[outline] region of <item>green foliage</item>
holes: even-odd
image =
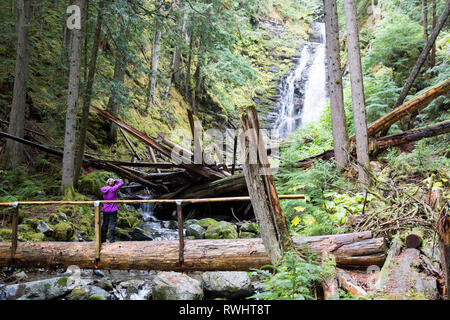
[[[57,194],[58,194],[59,190],[58,176],[46,173],[41,173],[30,175],[26,167],[18,166],[11,170],[0,170],[0,179],[2,183],[0,186],[0,200],[7,202],[11,201],[38,200],[44,200]]]
[[[403,153],[396,149],[391,149],[384,154],[382,158],[385,161],[390,163],[393,167],[402,172],[410,174],[416,173],[426,177],[431,173],[436,172],[439,170],[450,172],[450,163],[448,155],[450,154],[450,134],[447,134],[437,137],[423,139],[415,143],[415,146],[411,153]]]
[[[374,38],[371,44],[372,48],[363,59],[364,71],[381,64],[394,70],[394,81],[399,86],[403,85],[404,81],[415,63],[423,47],[423,35],[422,28],[419,22],[413,20],[409,17],[395,10],[385,13],[379,27],[374,31]]]
[[[283,211],[291,226],[293,232],[302,235],[313,235],[338,233],[344,231],[338,225],[342,217],[339,215],[330,215],[332,196],[338,196],[338,193],[332,194],[333,190],[344,187],[344,179],[340,176],[339,169],[333,162],[325,162],[319,161],[313,164],[311,168],[304,170],[291,170],[281,169],[281,171],[276,177],[275,181],[279,194],[305,194],[305,199],[284,201],[281,203]],[[327,211],[327,206],[330,207]]]
[[[254,271],[264,279],[266,291],[257,294],[251,297],[252,299],[273,300],[315,300],[313,289],[321,281],[331,276],[333,271],[332,265],[328,264],[318,265],[316,258],[313,254],[305,252],[305,259],[299,257],[298,252],[286,252],[278,266],[274,267],[270,265],[265,266],[261,269]],[[269,271],[264,268],[269,268],[273,270],[273,276]]]

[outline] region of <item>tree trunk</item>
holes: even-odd
[[[97,268],[123,270],[131,269],[154,270],[171,270],[175,271],[188,270],[248,270],[252,268],[258,268],[271,263],[262,239],[191,240],[185,240],[183,265],[179,264],[179,241],[151,241],[103,243],[101,248],[99,265],[94,264],[95,242],[18,242],[14,262],[11,258],[11,242],[0,242],[0,266],[47,267],[66,267],[70,265],[76,265],[82,268]],[[337,265],[365,266],[370,265],[382,265],[385,258],[385,247],[383,238],[371,239],[371,232],[311,237],[293,239],[295,246],[298,250],[306,249],[315,252],[328,252],[337,246],[341,246],[335,253]],[[361,248],[357,253],[350,246],[342,243],[351,243]]]
[[[431,51],[430,60],[430,68],[432,68],[435,66],[436,54],[436,41],[434,41],[433,44]],[[432,22],[431,29],[434,30],[436,26],[436,3],[437,0],[432,0]]]
[[[359,41],[359,36],[356,12],[355,4],[354,0],[345,0],[344,4],[345,8],[346,22],[348,38],[348,56],[351,84],[352,100],[352,104],[354,119],[354,127],[356,139],[356,148],[359,180],[366,186],[369,184],[369,178],[366,171],[369,167],[368,142],[367,127],[365,101],[362,72]]]
[[[16,32],[17,36],[16,49],[16,53],[15,74],[13,92],[13,98],[10,115],[8,133],[23,138],[24,134],[26,97],[29,59],[30,55],[29,40],[29,25],[31,18],[31,0],[18,0],[16,4],[18,12],[17,11]],[[4,156],[6,167],[12,169],[19,165],[23,160],[23,145],[13,140],[8,140],[6,147],[6,153]]]
[[[156,25],[156,30],[154,36],[153,44],[152,61],[152,72],[150,80],[150,96],[151,104],[155,106],[155,100],[156,88],[157,78],[158,66],[160,47],[161,33],[160,26]],[[147,109],[147,110],[148,115],[150,111],[150,107],[148,104]]]
[[[243,125],[245,137],[245,143],[240,144],[246,148],[242,153],[246,155],[243,164],[243,170],[248,190],[255,215],[262,237],[272,265],[276,265],[282,257],[283,253],[294,249],[293,243],[289,233],[287,222],[281,208],[267,156],[260,130],[258,117],[255,108],[251,107],[243,118]]]
[[[101,30],[102,26],[103,14],[104,0],[99,1],[99,10],[97,16],[96,28],[95,32],[91,58],[89,66],[85,95],[84,94],[83,105],[80,132],[77,154],[76,153],[75,170],[74,182],[76,186],[81,173],[82,162],[86,141],[87,132],[88,126],[88,119],[91,101],[92,97],[92,93],[97,62],[98,52],[100,42]]]
[[[324,0],[326,40],[327,63],[328,69],[328,85],[330,97],[331,115],[333,136],[335,156],[336,161],[341,167],[345,167],[347,163],[348,137],[343,99],[342,76],[340,61],[339,30],[338,21],[336,0]]]
[[[190,100],[191,84],[191,70],[192,58],[193,40],[194,36],[193,31],[188,31],[189,37],[189,46],[188,59],[186,67],[185,89],[185,99],[189,101]]]
[[[444,294],[449,301],[450,297],[450,218],[448,215],[448,205],[446,209],[444,205],[437,220],[438,224],[439,242],[440,259],[443,272],[443,277],[446,290],[445,290]]]
[[[71,49],[70,62],[69,79],[67,101],[67,106],[65,126],[64,149],[62,164],[62,191],[65,194],[73,188],[74,180],[75,153],[76,149],[76,121],[78,101],[80,78],[81,54],[81,46],[82,42],[81,37],[81,29],[74,28],[71,32]],[[77,0],[74,4],[79,6],[81,11],[84,6],[84,0]],[[83,16],[82,13],[80,19]]]
[[[422,0],[422,22],[424,38],[424,48],[427,44],[428,40],[429,37],[428,32],[428,7],[427,0]],[[428,62],[429,61],[425,60],[424,65],[424,74],[428,69]]]

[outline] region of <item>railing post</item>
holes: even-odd
[[[95,247],[95,260],[98,261],[100,260],[101,240],[101,230],[100,223],[101,219],[100,214],[100,202],[98,201],[94,201],[94,222],[95,242],[96,246]]]
[[[182,208],[181,206],[182,202],[181,200],[176,200],[177,210],[178,226],[179,246],[179,259],[180,267],[183,263],[184,261],[184,242],[183,227]]]
[[[17,202],[13,202],[12,205],[13,209],[12,220],[12,225],[11,244],[11,258],[14,259],[17,247],[18,235],[18,221],[19,207],[19,203]]]

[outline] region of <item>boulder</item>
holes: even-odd
[[[160,272],[152,279],[152,294],[153,300],[203,300],[203,290],[199,281],[191,278],[184,274],[175,272]]]
[[[11,285],[6,286],[0,290],[0,296],[7,300],[52,300],[57,299],[63,297],[73,290],[68,286],[68,277],[56,277],[47,279]]]
[[[145,230],[139,227],[138,227],[134,229],[133,230],[130,235],[132,241],[152,241],[153,239],[153,237],[148,234],[147,234]]]
[[[67,297],[67,300],[87,300],[89,297],[89,295],[87,291],[83,289],[79,288],[74,288]]]
[[[240,230],[242,232],[249,232],[257,234],[259,233],[259,229],[257,224],[253,222],[246,222],[241,225]]]
[[[186,229],[189,225],[193,224],[197,224],[199,220],[195,219],[186,219],[188,220],[184,221],[184,226]]]
[[[208,227],[205,233],[205,238],[208,239],[234,239],[238,238],[238,233],[237,235],[236,227],[232,224],[228,222],[225,221],[221,221]]]
[[[205,218],[198,221],[197,224],[206,229],[212,225],[216,224],[219,222],[214,219],[210,218]]]
[[[99,287],[95,286],[89,286],[89,299],[92,300],[110,300],[112,299],[112,295],[110,293],[103,289]]]
[[[239,234],[239,238],[255,238],[259,236],[255,233],[251,232],[245,232],[241,231]]]
[[[129,280],[120,283],[120,286],[126,290],[128,296],[130,296],[133,294],[137,294],[141,288],[145,285],[145,281],[141,280]]]
[[[74,229],[72,225],[68,222],[62,222],[57,224],[56,224],[53,229],[53,238],[57,241],[69,241],[72,237],[74,234]]]
[[[225,298],[234,299],[242,298],[250,296],[253,292],[252,288],[251,279],[247,272],[237,271],[223,271],[221,272],[204,272],[202,275],[202,281],[203,289],[210,295],[214,297],[221,297]]]
[[[186,227],[186,236],[191,236],[195,238],[193,239],[204,239],[206,230],[198,224],[191,224]]]
[[[46,236],[52,236],[54,230],[45,222],[41,220],[38,224],[36,228],[39,232],[44,234]]]

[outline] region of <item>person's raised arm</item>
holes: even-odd
[[[123,184],[124,184],[122,180],[118,179],[116,179],[115,182],[116,184],[115,185],[111,187],[109,191],[115,192],[116,191],[120,188],[121,188]]]

